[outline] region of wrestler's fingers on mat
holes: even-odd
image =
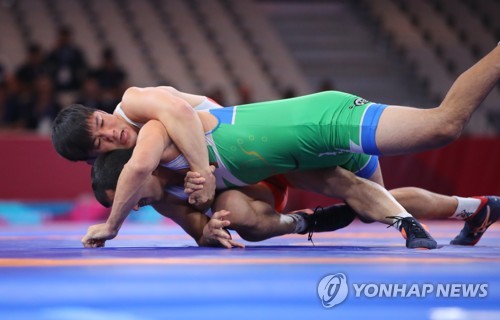
[[[243,244],[238,242],[231,239],[232,240],[226,240],[234,247],[244,248],[246,246]]]
[[[105,245],[105,240],[95,240],[94,243],[95,246],[93,247],[104,247]]]
[[[86,248],[92,248],[94,247],[92,243],[88,241],[84,242],[82,241],[83,246]]]
[[[231,240],[219,239],[219,241],[225,248],[230,249],[233,247],[233,246],[230,241]]]
[[[105,240],[99,239],[91,239],[83,238],[82,241],[81,241],[85,248],[91,248],[104,247],[105,245]]]
[[[212,231],[219,240],[230,240],[231,238],[231,237],[226,231],[221,228],[214,228]]]
[[[219,239],[220,243],[226,248],[230,249],[234,247],[243,248],[245,247],[245,245],[233,240],[229,240]]]
[[[85,247],[86,243],[87,245],[90,239],[86,234],[81,240],[81,242]]]

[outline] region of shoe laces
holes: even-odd
[[[408,233],[411,233],[415,235],[415,237],[420,238],[426,238],[427,236],[426,232],[425,231],[421,225],[414,219],[408,219],[410,220],[407,225],[406,223]],[[387,228],[391,227],[395,225],[399,222],[401,222],[400,228],[404,228],[403,222],[406,218],[401,217],[397,216],[389,216],[385,218],[391,218],[396,220],[391,224],[387,226]]]
[[[308,235],[308,241],[310,241],[315,247],[315,245],[312,239],[314,232],[314,230],[317,224],[317,215],[322,213],[324,209],[320,206],[319,206],[317,207],[316,207],[312,215],[311,216],[312,219],[311,220],[308,227],[309,230]]]
[[[389,228],[395,226],[399,221],[403,219],[402,217],[396,216],[388,216],[385,218],[390,219],[394,219],[395,221],[391,224],[390,224],[385,228]]]

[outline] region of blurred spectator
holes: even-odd
[[[3,121],[4,119],[4,126],[9,129],[21,129],[27,127],[27,120],[29,117],[30,112],[33,108],[35,99],[33,91],[29,86],[23,85],[21,83],[16,77],[11,77],[6,80],[6,85]]]
[[[7,74],[6,69],[0,60],[0,128],[3,127],[4,121],[5,106],[7,97],[7,93],[6,82]]]
[[[59,103],[56,98],[54,84],[51,78],[47,75],[43,75],[38,77],[35,84],[35,98],[33,107],[27,115],[26,124],[28,129],[36,130],[40,133],[46,134],[50,134],[51,123],[55,118],[61,108]]]
[[[0,83],[0,128],[3,128],[4,126],[4,116],[6,107],[7,95],[7,89],[6,85],[5,80],[1,82]]]
[[[334,82],[329,78],[324,78],[320,83],[319,85],[318,92],[325,91],[336,90],[336,88]]]
[[[105,48],[102,52],[102,58],[100,66],[93,73],[93,75],[97,81],[101,92],[101,105],[100,109],[107,111],[113,111],[116,105],[120,100],[126,88],[126,73],[122,67],[118,65],[113,48]]]
[[[239,98],[239,104],[245,104],[253,102],[252,99],[251,94],[251,90],[249,86],[242,82],[241,81],[238,85],[237,90]]]
[[[39,76],[43,75],[48,73],[48,69],[43,54],[41,47],[37,44],[33,43],[28,46],[26,53],[26,57],[24,62],[17,68],[16,72],[16,76],[20,83],[22,85],[27,87],[26,90],[34,90],[34,86],[35,82]]]
[[[282,94],[282,98],[285,99],[292,98],[297,96],[297,94],[294,88],[290,87],[289,87],[285,89]]]
[[[25,85],[16,77],[10,77],[4,85],[0,85],[0,113],[2,117],[2,127],[9,129],[22,129],[35,130],[45,133],[49,133],[52,121],[60,110],[60,106],[56,99],[52,80],[47,73],[37,76],[32,86]]]
[[[91,74],[86,77],[84,81],[78,97],[77,96],[76,103],[81,104],[93,108],[98,109],[102,109],[101,95],[101,91],[96,76]],[[107,112],[111,112],[114,110],[103,110]]]
[[[215,87],[205,95],[210,98],[212,99],[222,106],[226,106],[226,101],[225,96],[222,89],[218,87]]]
[[[58,37],[54,49],[49,54],[47,60],[53,80],[58,91],[73,91],[79,89],[87,71],[87,67],[86,60],[81,50],[73,44],[72,35],[72,31],[67,27],[61,27],[59,30]]]
[[[6,69],[0,60],[0,86],[4,85],[6,81],[7,73]]]

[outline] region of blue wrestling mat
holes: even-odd
[[[335,233],[314,234],[315,248],[304,236],[288,236],[257,243],[246,243],[246,249],[224,249],[198,248],[178,227],[168,224],[127,224],[117,238],[109,243],[107,248],[83,249],[79,242],[88,225],[55,225],[0,227],[0,319],[92,319],[243,319],[434,319],[500,319],[500,228],[494,224],[476,247],[447,246],[449,241],[461,229],[461,223],[453,221],[427,223],[442,248],[430,251],[405,249],[402,237],[393,229],[379,224],[366,225],[359,223]]]

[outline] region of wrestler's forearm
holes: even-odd
[[[193,109],[182,103],[178,108],[173,108],[171,114],[164,116],[162,114],[160,121],[164,124],[171,139],[184,156],[189,164],[192,171],[198,172],[204,176],[210,175],[208,152],[206,145],[203,126],[201,120]]]
[[[449,108],[460,114],[464,114],[469,115],[470,105],[476,106],[480,104],[485,98],[498,81],[500,77],[500,42],[499,45],[478,62],[460,75],[450,89],[441,105],[442,107]]]
[[[168,90],[159,87],[155,88],[129,88],[126,92],[123,99],[123,106],[131,118],[143,123],[147,122],[154,119],[160,121],[173,142],[184,155],[192,170],[204,174],[210,174],[208,155],[208,151],[206,146],[202,122],[198,115],[191,105],[185,100],[173,94]]]
[[[221,243],[216,239],[204,234],[204,229],[210,221],[209,217],[188,205],[185,201],[181,201],[167,194],[163,201],[154,203],[153,208],[162,215],[172,220],[177,224],[201,247],[222,247]]]
[[[213,199],[215,192],[215,179],[209,165],[208,148],[207,150],[203,127],[200,119],[196,112],[190,108],[184,102],[184,107],[180,108],[176,108],[176,117],[169,119],[167,130],[171,139],[184,156],[189,164],[191,170],[199,173],[205,180],[204,188],[194,193],[189,196],[189,203],[196,207],[199,211],[205,211],[210,205]]]
[[[136,168],[126,164],[118,181],[112,208],[111,212],[107,220],[107,224],[110,230],[117,234],[126,218],[127,218],[130,212],[140,199],[140,194],[137,193],[142,187],[146,180],[152,173],[145,170],[137,170]]]
[[[115,191],[112,210],[107,222],[109,227],[114,231],[118,232],[122,224],[132,209],[139,201],[141,196],[140,191],[160,162],[161,156],[168,143],[168,138],[163,126],[157,121],[153,120],[145,124],[139,134],[135,148],[130,159],[124,167],[119,177]]]
[[[126,92],[123,98],[123,105],[124,109],[131,118],[139,122],[145,123],[153,119],[160,121],[171,140],[177,147],[185,157],[192,171],[198,172],[204,177],[208,179],[206,190],[202,192],[205,198],[212,197],[215,191],[215,187],[211,180],[212,174],[209,167],[209,163],[208,152],[205,141],[204,130],[201,119],[191,105],[181,98],[174,95],[167,90],[159,88],[129,88]],[[202,198],[201,204],[207,200]]]

